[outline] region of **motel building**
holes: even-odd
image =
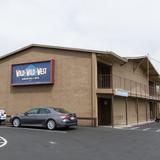
[[[147,56],[139,57],[121,57],[114,53],[109,52],[72,48],[34,44],[30,45],[12,52],[0,58],[0,94],[1,98],[0,103],[1,108],[4,108],[9,116],[10,115],[19,112],[23,112],[33,107],[46,106],[53,106],[65,108],[65,109],[76,113],[79,120],[78,123],[81,125],[100,125],[111,126],[132,124],[154,120],[160,111],[160,79],[158,73],[150,61]]]

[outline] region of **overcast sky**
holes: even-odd
[[[0,0],[0,56],[25,46],[34,43],[72,47],[112,51],[122,56],[130,56],[147,55],[147,52],[152,57],[159,61],[160,61],[160,46],[159,42],[160,36],[160,0]],[[160,63],[153,61],[159,71],[160,73]]]

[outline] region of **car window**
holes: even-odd
[[[57,112],[64,113],[69,113],[69,112],[62,108],[55,108],[53,109]]]
[[[51,112],[47,109],[40,108],[42,109],[39,110],[39,114],[49,114]]]
[[[32,109],[27,112],[29,114],[37,114],[39,110],[37,107],[36,109]]]

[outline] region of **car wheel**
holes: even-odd
[[[54,120],[48,120],[47,123],[46,127],[47,125],[47,129],[52,130],[54,130],[56,128],[56,124]]]
[[[22,124],[21,123],[19,118],[14,118],[12,122],[12,124],[14,127],[18,127]]]

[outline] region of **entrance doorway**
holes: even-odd
[[[111,99],[103,98],[98,98],[98,125],[111,125]]]

